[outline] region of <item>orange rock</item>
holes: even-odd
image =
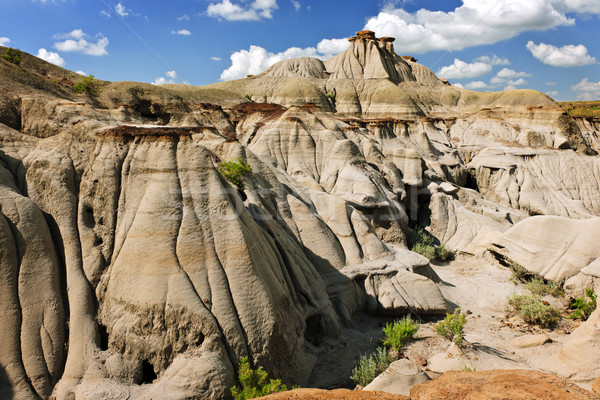
[[[401,395],[395,395],[382,392],[372,391],[367,391],[339,389],[335,390],[307,389],[297,389],[290,391],[282,392],[259,398],[265,400],[348,400],[411,400],[406,397]]]
[[[452,400],[499,400],[503,399],[524,400],[597,400],[597,396],[591,392],[583,389],[576,385],[561,378],[536,371],[516,370],[494,370],[490,371],[471,372],[461,371],[448,371],[436,380],[416,385],[411,388],[410,395],[411,400],[435,400],[439,399]]]
[[[592,385],[592,389],[596,394],[600,396],[600,378],[597,378]]]

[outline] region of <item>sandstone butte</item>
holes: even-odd
[[[349,50],[324,62],[313,58],[285,60],[252,77],[200,87],[100,81],[97,96],[72,91],[80,76],[24,53],[19,65],[0,60],[0,399],[226,399],[236,381],[236,364],[244,357],[290,385],[307,385],[315,381],[323,342],[341,337],[364,316],[400,316],[409,312],[424,317],[442,316],[450,309],[441,289],[444,284],[426,258],[408,250],[416,226],[424,227],[445,247],[481,260],[489,256],[503,266],[514,262],[548,279],[564,283],[568,294],[579,297],[586,287],[597,287],[600,274],[600,122],[592,118],[570,118],[550,97],[532,90],[478,93],[454,87],[409,56],[395,55],[392,38],[378,38],[367,30],[350,39]],[[600,317],[597,310],[554,354],[545,371],[587,385],[600,376]],[[473,375],[450,375],[416,386],[411,398],[458,398],[474,388],[490,389],[518,381],[538,390],[528,398],[546,398],[552,380],[522,373],[498,373],[495,378],[479,372]],[[253,172],[243,178],[243,190],[236,189],[219,171],[219,162],[240,158],[249,164]],[[354,392],[347,398],[370,398]]]

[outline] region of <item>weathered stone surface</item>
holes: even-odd
[[[514,339],[512,342],[512,345],[517,348],[525,348],[541,346],[551,341],[551,340],[547,335],[543,334],[539,334],[535,335],[524,335]]]
[[[459,400],[467,399],[478,400],[501,400],[505,399],[518,400],[571,400],[595,399],[596,395],[558,377],[535,371],[515,370],[495,370],[491,371],[466,372],[462,371],[449,371],[436,380],[413,386],[409,396],[411,400],[432,400],[436,399]]]

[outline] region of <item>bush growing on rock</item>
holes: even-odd
[[[527,324],[538,325],[545,328],[552,328],[560,319],[560,311],[544,302],[537,296],[512,294],[508,299],[508,304],[512,311],[522,318]]]
[[[395,321],[392,323],[387,323],[383,330],[385,337],[383,344],[387,347],[399,351],[406,340],[413,337],[419,329],[420,326],[418,322],[412,320],[411,316],[408,315],[399,320]]]
[[[282,384],[280,379],[268,379],[268,373],[260,367],[255,370],[251,368],[247,357],[244,357],[238,364],[238,379],[241,385],[241,390],[236,386],[232,387],[231,390],[232,396],[237,400],[245,400],[265,396],[271,394],[288,390],[285,384]]]
[[[585,290],[585,295],[574,300],[571,305],[571,308],[575,310],[570,317],[573,319],[578,319],[587,320],[592,313],[596,309],[597,303],[597,297],[593,289],[587,288]]]
[[[99,86],[98,80],[94,80],[94,75],[90,74],[89,76],[81,78],[73,87],[74,91],[77,93],[83,94],[86,93],[94,96],[98,94]]]
[[[441,336],[449,340],[453,341],[456,345],[460,346],[463,344],[464,336],[464,326],[466,323],[466,317],[461,314],[460,308],[457,308],[452,315],[447,313],[444,320],[437,323],[435,327],[436,332]]]
[[[7,48],[5,52],[2,56],[2,58],[16,65],[19,65],[21,61],[21,51],[17,49],[15,49],[11,47],[12,48]]]
[[[235,185],[240,191],[244,191],[244,186],[242,180],[243,177],[251,173],[251,169],[250,165],[246,163],[239,157],[237,162],[232,160],[220,163],[218,168],[220,173],[231,183]]]
[[[434,238],[425,230],[419,227],[415,232],[415,239],[410,251],[418,253],[432,260],[435,259],[444,262],[454,260],[454,253],[443,245],[438,246],[434,245]]]

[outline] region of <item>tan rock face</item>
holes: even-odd
[[[411,400],[431,400],[435,399],[460,400],[464,399],[499,400],[504,399],[523,400],[546,399],[551,400],[566,399],[595,399],[596,395],[560,378],[535,371],[513,370],[497,370],[493,371],[470,372],[451,371],[444,374],[436,380],[417,385],[412,388],[409,396]]]

